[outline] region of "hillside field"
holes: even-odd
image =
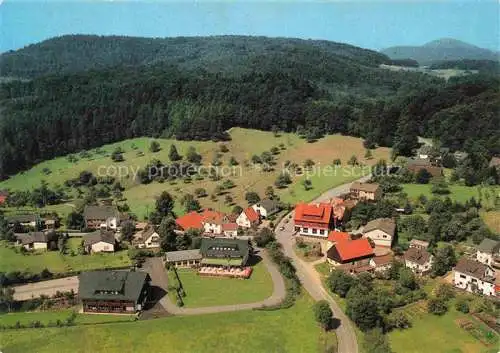
[[[217,185],[230,178],[236,186],[227,191],[235,201],[232,205],[225,204],[225,195],[219,195],[215,201],[208,197],[199,199],[202,206],[228,211],[236,204],[245,206],[244,194],[248,191],[257,191],[263,198],[266,187],[273,185],[285,162],[289,161],[301,165],[308,157],[316,163],[310,175],[292,175],[293,183],[286,188],[276,191],[284,201],[294,203],[301,200],[308,201],[329,188],[359,178],[361,174],[361,167],[351,168],[346,163],[352,155],[357,156],[359,162],[366,165],[373,164],[380,159],[389,159],[389,148],[378,148],[372,151],[373,158],[368,160],[364,158],[365,150],[362,144],[362,139],[339,135],[329,135],[313,143],[308,143],[294,134],[284,133],[278,135],[268,132],[238,128],[229,130],[232,140],[223,143],[192,141],[181,141],[166,139],[157,139],[161,147],[160,152],[154,153],[148,151],[152,138],[136,138],[104,146],[96,150],[89,151],[87,156],[73,155],[79,160],[72,162],[65,156],[41,163],[29,170],[0,183],[0,189],[22,190],[37,187],[42,179],[53,185],[63,185],[64,181],[77,177],[84,169],[98,175],[116,176],[116,172],[120,167],[123,175],[119,180],[125,188],[123,194],[132,211],[142,220],[154,206],[154,198],[163,191],[169,191],[175,198],[180,199],[184,193],[193,193],[196,188],[205,188],[210,196]],[[202,165],[209,165],[222,144],[226,145],[229,151],[221,154],[223,173],[228,170],[230,157],[234,157],[240,164],[232,169],[233,176],[228,171],[229,176],[218,181],[193,179],[189,184],[181,180],[161,183],[139,184],[134,178],[134,171],[145,166],[154,158],[168,164],[169,148],[173,143],[183,157],[190,146],[195,147],[197,152],[203,156]],[[251,162],[251,157],[255,154],[259,154],[281,145],[280,153],[275,156],[276,164],[273,171],[265,172]],[[47,210],[56,210],[64,217],[74,206],[74,199],[64,204],[47,207]],[[110,155],[118,146],[124,150],[124,162],[116,163],[111,160]],[[306,177],[312,180],[312,189],[306,191],[301,182]],[[342,160],[342,167],[333,170],[331,162],[338,157]],[[175,211],[180,214],[184,212],[177,201]],[[17,212],[20,210],[8,209],[7,212]],[[332,168],[329,172],[324,172],[325,168]],[[76,192],[71,196],[76,198]]]

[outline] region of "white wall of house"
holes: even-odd
[[[258,203],[253,205],[252,204],[252,208],[262,217],[267,218],[267,210]]]
[[[221,224],[209,223],[203,223],[204,231],[206,233],[210,234],[214,234],[218,235],[222,234],[222,226]]]
[[[238,235],[237,230],[224,230],[224,236],[231,237],[236,237]]]
[[[249,228],[251,227],[251,223],[244,211],[237,217],[236,222],[238,225],[239,226],[245,228]]]
[[[469,292],[473,293],[476,291],[484,295],[493,296],[495,295],[495,284],[493,283],[485,282],[479,279],[473,277],[467,274],[462,273],[454,270],[454,283],[455,287],[466,290]]]
[[[33,249],[42,249],[47,250],[47,243],[43,242],[34,242],[33,245]]]
[[[102,252],[114,252],[115,250],[115,248],[113,244],[111,244],[104,242],[100,241],[100,242],[93,244],[92,243],[91,250],[93,253]]]
[[[307,236],[311,236],[323,238],[327,238],[329,233],[328,229],[315,227],[305,227],[297,225],[295,227],[295,231],[299,233],[301,235]]]
[[[138,244],[137,248],[158,248],[160,245],[160,238],[158,233],[157,232],[153,232],[143,243]]]
[[[392,241],[392,236],[383,231],[378,229],[375,229],[371,231],[364,234],[364,238],[365,237],[372,239],[375,244],[375,245],[380,246],[391,247]]]
[[[373,258],[371,259],[370,260],[369,265],[373,267],[376,272],[382,272],[390,269],[391,267],[391,263],[390,263],[383,265],[379,265],[378,267]]]
[[[482,263],[491,266],[493,262],[493,255],[490,253],[483,252],[479,251],[477,251],[476,256],[477,261],[481,262]]]
[[[418,274],[429,271],[431,269],[432,263],[432,256],[429,261],[422,265],[412,261],[405,260],[405,265],[406,267],[411,269],[413,272]]]

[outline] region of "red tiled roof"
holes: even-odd
[[[225,231],[233,231],[238,229],[238,224],[234,223],[226,223],[222,224],[222,230]]]
[[[294,219],[295,223],[300,223],[321,225],[326,226],[330,223],[332,212],[332,206],[326,203],[312,204],[298,203],[295,209],[295,217]]]
[[[345,232],[333,231],[331,231],[328,236],[328,241],[332,242],[337,243],[341,241],[348,241],[351,239],[349,233]]]
[[[392,262],[393,258],[393,256],[390,252],[389,254],[374,257],[373,260],[374,261],[376,266],[383,266],[388,264]]]
[[[259,216],[255,210],[251,207],[249,207],[244,210],[244,212],[245,214],[250,221],[251,222],[255,222],[259,220]]]
[[[201,213],[202,217],[203,217],[202,222],[214,224],[222,224],[225,216],[225,214],[221,212],[212,210],[206,210]]]
[[[193,228],[196,229],[203,229],[202,220],[203,222],[203,215],[194,211],[191,212],[180,217],[176,219],[176,223],[181,229],[186,230]]]
[[[343,261],[347,261],[358,258],[369,256],[374,254],[373,250],[367,238],[359,238],[361,239],[340,242],[334,245],[338,253]]]

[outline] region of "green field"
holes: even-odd
[[[14,325],[18,322],[23,325],[28,325],[33,321],[40,321],[43,325],[47,325],[50,321],[54,323],[58,320],[65,321],[71,314],[73,310],[67,309],[66,310],[31,312],[20,312],[4,314],[0,314],[0,325]],[[136,316],[130,315],[117,315],[77,314],[75,321],[75,325],[86,324],[91,324],[109,322],[114,322],[133,321]]]
[[[141,219],[153,210],[155,197],[165,190],[171,193],[176,199],[180,199],[185,193],[193,193],[196,188],[205,188],[209,195],[225,178],[229,178],[237,185],[228,191],[235,203],[244,207],[247,203],[244,198],[246,191],[257,191],[263,198],[266,187],[273,186],[286,160],[301,166],[306,159],[312,158],[318,167],[323,168],[331,164],[334,159],[340,158],[344,168],[340,168],[336,175],[325,173],[318,173],[311,177],[313,189],[305,191],[301,181],[306,177],[302,175],[292,176],[293,183],[287,188],[276,191],[284,201],[294,203],[301,200],[308,201],[327,189],[358,178],[359,168],[354,168],[353,174],[345,162],[354,154],[361,163],[369,165],[382,158],[389,159],[389,148],[378,148],[372,151],[373,159],[367,160],[363,158],[365,150],[362,144],[362,139],[339,135],[326,136],[314,143],[308,143],[294,134],[285,133],[275,136],[270,132],[237,128],[232,128],[230,132],[232,140],[224,143],[230,151],[221,154],[222,167],[227,167],[231,157],[235,157],[239,164],[232,175],[228,172],[228,176],[219,181],[193,179],[189,184],[181,180],[161,183],[155,182],[146,185],[138,184],[133,177],[133,172],[145,166],[154,158],[169,164],[168,156],[170,145],[175,144],[180,154],[185,155],[189,146],[193,146],[203,158],[202,162],[205,166],[210,164],[221,143],[158,139],[162,149],[155,154],[148,151],[151,139],[147,138],[136,138],[104,146],[97,152],[91,149],[89,157],[81,157],[77,153],[78,162],[70,162],[67,157],[61,157],[40,163],[31,169],[0,183],[0,189],[9,188],[13,190],[30,189],[39,185],[42,179],[52,184],[62,184],[67,180],[75,177],[83,170],[91,171],[96,175],[109,167],[112,174],[119,166],[129,173],[119,180],[125,188],[123,194],[132,211]],[[262,153],[280,145],[284,148],[274,157],[276,164],[273,171],[265,172],[260,169],[260,165],[254,166],[250,161],[253,155]],[[234,206],[225,203],[225,194],[213,200],[208,196],[199,200],[202,206],[228,211]],[[67,204],[51,206],[46,210],[56,210],[63,218],[74,206],[77,200],[69,200]],[[116,163],[111,161],[110,154],[118,146],[124,150],[124,162]],[[177,201],[175,211],[179,214],[184,212]],[[7,209],[6,212],[20,212],[15,209]],[[44,169],[50,170],[52,174],[46,175]]]
[[[458,325],[457,320],[464,319],[470,320],[476,324],[485,327],[473,317],[456,311],[452,301],[449,305],[449,312],[442,316],[439,316],[427,313],[425,306],[418,303],[404,309],[411,316],[412,324],[411,328],[404,330],[394,330],[389,335],[391,347],[395,353],[424,353],[435,352],[437,348],[441,353],[493,353],[497,351],[495,344],[488,347]]]
[[[465,202],[473,197],[477,200],[481,199],[480,198],[480,190],[484,196],[484,190],[488,189],[490,194],[497,193],[497,195],[500,191],[500,187],[491,187],[493,186],[479,188],[478,186],[471,187],[459,185],[449,185],[450,194],[441,197],[449,196],[453,200],[461,203],[465,203]],[[407,193],[409,198],[415,200],[421,195],[425,195],[428,199],[439,196],[432,194],[431,190],[432,186],[431,184],[403,184],[403,192]],[[485,202],[487,200],[482,200]]]
[[[130,265],[131,263],[126,250],[105,254],[101,253],[89,255],[63,255],[58,251],[38,251],[24,255],[16,251],[14,247],[6,245],[5,242],[0,242],[0,269],[5,272],[16,271],[24,271],[34,273],[38,273],[46,268],[53,273],[62,273],[74,271],[90,270],[95,269],[121,267]],[[78,246],[81,237],[77,239],[70,239],[68,245],[72,247]]]
[[[179,269],[178,273],[185,291],[186,295],[183,299],[185,306],[189,308],[194,307],[200,307],[239,304],[258,302],[271,296],[273,292],[273,283],[271,277],[264,264],[261,262],[253,267],[254,271],[249,279],[235,279],[225,278],[203,277],[199,276],[196,271],[188,269]],[[169,270],[169,282],[171,283],[175,276],[173,272]]]
[[[312,352],[324,352],[323,342],[324,336],[314,320],[312,309],[312,300],[304,294],[291,309],[272,311],[245,311],[197,316],[175,317],[125,323],[79,326],[75,327],[0,331],[0,351],[11,353],[35,351],[39,353],[65,352],[78,353],[90,352],[123,353],[160,352],[165,353],[192,352],[221,353],[226,352],[230,353],[281,352],[293,353]]]

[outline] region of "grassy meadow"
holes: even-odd
[[[203,277],[199,276],[196,271],[189,269],[179,269],[178,273],[186,294],[183,300],[186,308],[240,304],[257,302],[265,299],[271,296],[273,292],[273,283],[271,277],[264,264],[261,262],[253,266],[253,273],[249,279],[242,279]],[[172,282],[175,276],[173,272],[169,270],[169,281]]]
[[[485,190],[491,195],[500,193],[500,187],[496,186],[481,187],[475,186],[471,187],[462,185],[457,185],[451,184],[449,186],[450,194],[442,196],[443,197],[449,196],[454,201],[464,203],[473,197],[477,200],[481,199],[484,202],[488,202],[485,198]],[[403,192],[407,193],[410,199],[415,200],[421,195],[425,195],[429,199],[435,197],[441,197],[437,195],[431,193],[432,185],[431,183],[429,184],[403,184]],[[494,200],[492,196],[490,200]]]
[[[192,352],[220,353],[224,352],[239,353],[270,352],[268,351],[293,353],[312,352],[324,352],[325,335],[316,323],[312,310],[313,300],[304,294],[292,308],[275,311],[245,311],[197,316],[173,317],[125,323],[117,323],[97,325],[88,325],[72,327],[0,331],[0,350],[11,353],[35,351],[39,353],[66,352],[76,353],[104,351],[108,353],[118,352],[122,353],[161,352],[165,353]],[[330,333],[331,337],[330,341],[334,339],[334,333]]]
[[[74,154],[77,162],[71,162],[66,156],[43,162],[26,171],[0,183],[0,189],[7,188],[13,190],[31,189],[38,186],[42,179],[53,185],[63,185],[64,181],[78,176],[80,172],[87,170],[97,175],[108,170],[113,177],[120,167],[123,175],[119,180],[125,188],[123,194],[132,211],[142,220],[154,207],[154,198],[163,191],[169,191],[175,198],[180,199],[184,193],[193,193],[196,188],[205,188],[210,196],[214,189],[226,179],[231,179],[236,187],[226,191],[233,199],[235,204],[245,206],[244,194],[248,191],[257,191],[263,198],[265,189],[274,183],[286,160],[301,165],[307,159],[312,159],[315,163],[313,175],[292,175],[293,183],[286,188],[275,191],[287,202],[294,203],[301,200],[308,201],[329,188],[354,180],[360,176],[361,168],[349,168],[346,163],[352,155],[357,156],[359,162],[366,165],[374,164],[378,159],[389,159],[389,148],[379,148],[372,151],[373,158],[368,160],[364,158],[365,151],[360,138],[337,135],[327,136],[313,143],[308,143],[294,134],[284,133],[277,136],[270,132],[237,128],[232,128],[230,132],[232,140],[224,143],[229,151],[221,154],[222,167],[227,167],[232,156],[240,163],[234,170],[236,175],[231,175],[218,181],[193,179],[189,184],[181,180],[161,183],[153,182],[147,185],[139,184],[134,178],[134,172],[145,166],[153,159],[158,159],[168,164],[170,144],[175,144],[180,155],[184,156],[190,146],[195,147],[197,152],[203,157],[202,164],[209,166],[222,143],[157,139],[161,147],[159,152],[153,153],[148,150],[152,138],[136,138],[104,146],[98,149],[88,151],[87,155]],[[276,164],[273,171],[265,172],[251,163],[251,157],[255,154],[259,154],[281,145],[280,152],[275,157]],[[225,195],[220,195],[213,201],[209,196],[199,199],[202,206],[228,211],[234,206],[225,203]],[[47,210],[55,210],[64,217],[74,206],[76,200],[70,200],[65,204],[47,207]],[[111,160],[110,155],[118,146],[124,151],[124,161],[117,163]],[[331,166],[333,159],[341,159],[343,167],[327,172],[315,172]],[[312,183],[312,189],[306,191],[301,182],[308,177]],[[184,213],[178,202],[175,211],[179,214]],[[18,212],[19,210],[7,209],[7,212]]]
[[[0,314],[0,326],[7,326],[14,325],[18,322],[22,325],[28,325],[34,321],[40,321],[41,324],[46,325],[50,322],[54,323],[58,320],[63,321],[67,319],[73,312],[70,308],[63,310],[38,311],[32,312],[17,312],[4,314]],[[133,321],[135,317],[134,315],[129,315],[83,314],[77,313],[75,321],[76,325],[101,323],[108,322],[116,322]]]

